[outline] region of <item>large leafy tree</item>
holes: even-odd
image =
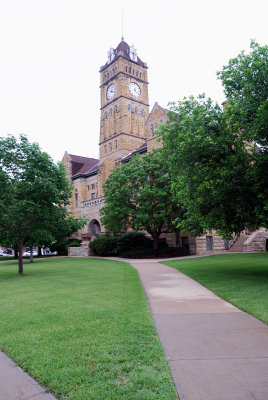
[[[239,232],[244,229],[245,225],[256,226],[260,222],[256,220],[254,210],[258,204],[254,186],[255,182],[252,162],[252,153],[248,151],[242,140],[230,130],[226,122],[224,114],[219,106],[213,104],[211,100],[201,96],[197,99],[190,98],[172,106],[174,113],[170,114],[171,123],[162,127],[165,154],[169,164],[173,191],[179,204],[185,204],[187,211],[187,217],[179,223],[179,226],[195,235],[199,235],[205,231],[215,229],[227,237],[233,232]]]
[[[162,150],[156,150],[144,156],[136,156],[129,162],[115,168],[109,176],[105,183],[104,189],[105,201],[106,205],[101,209],[102,221],[108,231],[115,233],[124,232],[130,228],[136,230],[145,230],[152,236],[154,243],[154,250],[158,248],[160,234],[174,229],[173,223],[175,216],[183,218],[183,209],[173,202],[174,198],[171,192],[171,186],[166,161],[162,154]]]
[[[251,51],[248,55],[243,51],[235,58],[229,60],[228,65],[224,66],[217,74],[222,83],[228,104],[225,110],[225,116],[228,120],[228,123],[234,132],[239,132],[248,141],[253,141],[264,147],[268,147],[268,45],[261,46],[253,40],[251,43]]]
[[[246,55],[242,52],[236,59],[230,60],[229,64],[218,74],[222,81],[228,101],[224,109],[202,95],[196,99],[192,97],[171,105],[170,124],[160,128],[164,144],[164,151],[168,160],[173,183],[173,191],[176,195],[178,202],[185,204],[187,211],[187,218],[180,223],[181,227],[196,235],[208,230],[216,229],[226,237],[230,237],[233,232],[238,233],[246,227],[255,228],[268,225],[267,180],[268,182],[267,135],[268,61],[267,46],[261,47],[252,41],[252,51],[250,55]]]
[[[56,165],[48,154],[40,150],[38,144],[29,142],[26,136],[22,135],[18,141],[13,135],[6,138],[0,138],[0,244],[7,246],[12,246],[18,250],[19,258],[19,275],[23,275],[23,264],[22,253],[25,245],[40,245],[57,240],[58,236],[69,234],[75,231],[83,225],[85,221],[81,220],[76,221],[69,217],[65,208],[71,193],[71,186],[66,178],[64,166],[60,163]]]

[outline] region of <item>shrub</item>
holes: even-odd
[[[89,248],[93,251],[95,255],[102,256],[112,256],[116,254],[117,238],[115,237],[105,236],[101,236],[88,243],[89,244]]]
[[[180,247],[170,247],[163,245],[162,245],[157,249],[159,250],[155,250],[154,251],[152,247],[139,247],[127,250],[121,253],[120,254],[121,257],[128,258],[162,258],[179,257],[189,255],[189,251],[187,249]]]
[[[138,232],[128,232],[119,237],[117,241],[117,253],[120,254],[131,249],[142,248],[152,248],[153,246],[153,242],[147,237],[146,237],[144,233]]]

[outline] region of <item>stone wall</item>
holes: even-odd
[[[68,256],[73,257],[84,257],[89,256],[89,250],[88,245],[85,244],[80,247],[68,247]]]
[[[249,238],[244,242],[242,247],[242,251],[249,252],[265,252],[266,250],[266,242],[268,239],[268,234],[267,230],[262,229],[251,234]]]

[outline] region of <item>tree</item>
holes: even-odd
[[[171,123],[160,128],[164,143],[163,147],[169,164],[173,188],[179,204],[184,204],[187,210],[187,218],[177,225],[193,234],[200,234],[207,230],[215,229],[225,237],[230,237],[234,232],[238,234],[246,227],[255,228],[268,225],[268,162],[267,151],[268,129],[268,46],[261,47],[253,41],[251,45],[252,51],[248,56],[243,52],[236,58],[231,60],[218,74],[222,81],[227,98],[224,109],[202,95],[196,99],[191,97],[180,102],[171,104],[170,113]]]
[[[21,135],[18,142],[14,136],[0,139],[0,244],[7,246],[12,246],[18,250],[19,256],[19,275],[23,275],[23,263],[22,254],[25,245],[42,245],[44,241],[48,243],[54,241],[59,234],[64,234],[69,231],[71,224],[74,232],[86,222],[81,219],[77,221],[69,218],[65,205],[70,197],[71,187],[66,177],[63,164],[55,164],[47,153],[41,151],[38,144],[29,142],[26,136]]]
[[[225,66],[217,74],[222,83],[228,104],[225,111],[225,116],[229,124],[232,128],[233,132],[240,132],[244,139],[249,142],[253,141],[258,144],[267,148],[268,144],[268,45],[262,46],[251,40],[251,52],[247,55],[243,50],[236,58],[230,59],[229,63]]]
[[[268,222],[268,150],[268,45],[262,46],[251,40],[251,51],[248,55],[243,51],[235,58],[230,60],[228,64],[221,69],[218,73],[219,80],[221,79],[228,104],[225,108],[225,117],[233,132],[239,132],[241,138],[246,141],[252,144],[259,145],[257,152],[253,152],[252,163],[255,169],[255,178],[254,189],[260,200],[259,204],[254,211],[262,226],[267,226]]]
[[[143,157],[137,155],[128,163],[115,168],[109,176],[104,185],[105,206],[101,209],[102,221],[108,231],[114,233],[125,232],[130,228],[136,230],[145,230],[152,236],[154,243],[154,250],[158,249],[159,238],[161,233],[174,230],[172,223],[176,215],[183,215],[183,210],[172,201],[174,197],[171,192],[171,187],[166,162],[161,150],[156,150]]]
[[[233,133],[228,125],[223,111],[218,105],[214,105],[211,99],[207,99],[200,95],[198,99],[190,98],[172,105],[171,122],[160,129],[163,136],[163,149],[169,164],[173,192],[179,204],[185,204],[187,218],[176,224],[182,229],[188,231],[194,235],[201,235],[204,231],[215,229],[225,237],[230,236],[233,232],[237,233],[244,229],[246,225],[253,227],[259,226],[260,221],[256,214],[256,210],[261,204],[256,193],[255,180],[255,167],[252,162],[254,155],[248,148],[239,135]]]

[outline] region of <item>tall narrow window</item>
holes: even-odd
[[[128,104],[128,109],[129,113],[131,110],[131,106],[132,105]]]
[[[112,142],[110,142],[109,146],[110,144],[110,153],[112,150]]]
[[[155,125],[151,124],[151,131],[153,137],[154,135],[154,126]]]
[[[115,140],[114,145],[115,145],[115,149],[117,149],[117,140]]]
[[[78,208],[78,193],[75,193],[75,208]]]
[[[104,148],[105,155],[107,152],[107,145],[105,143]]]
[[[114,113],[118,112],[117,111],[117,105],[115,105],[114,108]]]

